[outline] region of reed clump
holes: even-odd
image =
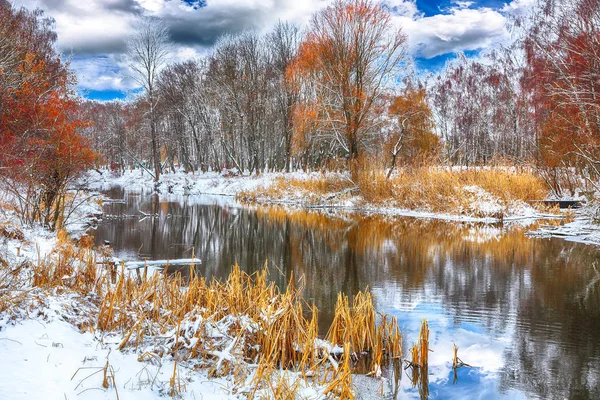
[[[549,188],[542,178],[532,169],[525,168],[497,167],[452,168],[428,166],[414,169],[399,169],[388,178],[386,170],[375,165],[366,164],[354,171],[351,178],[342,173],[332,173],[312,176],[302,179],[287,177],[278,177],[272,184],[240,194],[240,198],[245,201],[262,203],[286,201],[316,204],[328,204],[338,201],[342,201],[349,196],[357,196],[365,204],[386,207],[397,207],[407,209],[443,213],[464,214],[479,217],[491,217],[502,218],[504,214],[516,212],[527,203],[545,212],[552,211],[533,201],[545,199],[549,193]]]
[[[411,347],[410,351],[411,360],[405,360],[406,368],[427,368],[428,362],[429,352],[432,351],[429,347],[429,331],[427,319],[424,319],[421,325],[418,342]]]
[[[165,357],[175,361],[170,386],[171,394],[176,395],[185,389],[177,373],[180,367],[205,370],[209,376],[231,378],[237,393],[252,398],[286,398],[308,387],[315,388],[333,398],[353,399],[352,378],[356,359],[368,353],[372,358],[372,369],[380,372],[386,361],[399,358],[402,354],[402,339],[395,318],[376,314],[371,294],[367,291],[357,293],[353,299],[339,295],[333,323],[324,340],[319,337],[318,310],[303,300],[301,287],[292,276],[285,291],[280,290],[268,278],[266,269],[250,275],[235,265],[226,281],[206,280],[191,269],[189,280],[184,281],[179,274],[154,273],[142,278],[122,265],[112,266],[98,263],[105,259],[97,252],[77,246],[62,237],[56,249],[32,268],[31,284],[37,289],[57,293],[74,293],[79,300],[86,303],[86,321],[76,324],[83,330],[94,330],[121,336],[118,350],[138,353],[140,362],[153,362]]]

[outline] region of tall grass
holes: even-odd
[[[252,202],[263,202],[287,200],[318,204],[343,201],[347,197],[358,195],[364,203],[379,206],[392,206],[401,208],[485,216],[482,210],[473,207],[478,201],[492,201],[504,208],[501,213],[517,202],[530,202],[543,199],[549,194],[549,188],[543,180],[531,169],[489,168],[455,169],[440,167],[426,167],[408,170],[399,170],[388,179],[385,170],[375,167],[364,167],[356,171],[351,179],[343,174],[323,174],[304,179],[281,177],[276,179],[272,185],[241,194],[240,199]]]
[[[303,300],[301,287],[292,276],[285,291],[280,291],[268,278],[266,270],[251,274],[244,273],[236,264],[225,281],[207,280],[191,271],[190,278],[184,282],[181,276],[156,273],[141,279],[121,265],[113,271],[99,265],[103,255],[75,245],[62,236],[55,251],[32,267],[31,281],[36,290],[78,293],[83,300],[92,304],[86,310],[94,310],[94,314],[86,316],[87,320],[78,324],[80,329],[107,332],[121,335],[120,350],[137,352],[141,363],[170,356],[175,360],[170,386],[171,394],[175,395],[183,390],[178,373],[179,366],[202,369],[214,377],[226,376],[233,379],[237,392],[251,398],[286,398],[308,386],[315,386],[331,397],[353,398],[352,375],[355,371],[353,358],[365,353],[373,356],[373,370],[380,370],[387,360],[396,359],[402,356],[402,339],[395,318],[376,314],[371,294],[367,291],[358,293],[352,300],[340,293],[333,322],[323,341],[318,332],[318,310]]]

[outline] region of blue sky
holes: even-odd
[[[267,32],[278,20],[287,20],[305,27],[313,13],[333,0],[75,0],[13,0],[15,4],[31,8],[39,7],[56,20],[59,48],[71,61],[71,68],[77,75],[79,92],[84,97],[97,100],[124,99],[137,86],[130,76],[127,65],[123,60],[124,40],[130,32],[135,21],[143,15],[154,15],[162,18],[169,27],[173,43],[170,62],[183,61],[208,52],[219,37],[225,34],[235,34],[250,29]],[[507,16],[524,12],[534,0],[381,0],[393,14],[393,22],[408,34],[410,54],[420,72],[439,71],[459,50],[475,57],[482,50],[509,40],[505,25]]]

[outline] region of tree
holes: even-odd
[[[126,41],[129,66],[134,72],[134,78],[143,88],[147,98],[153,163],[154,167],[154,179],[158,182],[161,172],[161,160],[159,148],[155,107],[157,103],[156,90],[156,81],[161,68],[164,64],[168,55],[169,39],[169,32],[162,20],[152,17],[144,17],[134,25],[134,32]]]
[[[8,33],[15,47],[0,49],[0,59],[15,58],[11,63],[3,65],[5,69],[0,80],[0,168],[0,178],[15,199],[26,222],[40,221],[50,229],[58,228],[64,209],[66,186],[93,162],[95,155],[88,143],[79,133],[89,123],[79,116],[79,105],[70,89],[74,82],[73,76],[61,62],[53,47],[56,36],[51,29],[52,21],[44,18],[40,11],[14,10],[7,2],[0,2],[0,31]],[[6,56],[5,51],[10,51],[10,57]]]
[[[395,123],[386,141],[387,152],[391,156],[390,167],[386,177],[390,177],[396,165],[397,159],[401,157],[407,165],[417,166],[424,163],[428,158],[435,155],[440,145],[440,138],[435,134],[432,113],[427,101],[427,94],[424,88],[419,87],[409,84],[399,96],[393,97],[389,108],[389,115],[393,118]]]
[[[315,14],[311,20],[309,32],[300,46],[299,53],[288,71],[288,79],[302,89],[302,99],[305,104],[316,104],[317,110],[316,117],[318,129],[312,134],[330,142],[352,161],[357,159],[362,148],[371,135],[378,132],[378,118],[373,112],[374,104],[383,96],[387,83],[395,83],[397,76],[393,73],[404,61],[406,54],[406,36],[398,29],[394,29],[389,12],[382,6],[367,0],[340,0]],[[310,118],[312,113],[298,116],[298,119]],[[297,107],[295,111],[300,112],[308,107]]]
[[[275,92],[275,96],[277,100],[277,109],[281,119],[284,143],[284,168],[289,172],[291,167],[292,145],[293,132],[294,128],[293,123],[294,122],[293,115],[294,107],[297,103],[299,94],[297,87],[286,80],[286,71],[297,55],[300,39],[300,35],[298,27],[286,22],[279,22],[273,31],[266,37],[270,46],[271,58],[271,65],[275,73],[277,83]]]
[[[515,164],[532,158],[535,152],[535,135],[529,123],[531,118],[526,90],[523,86],[523,68],[519,66],[509,54],[503,55],[492,53],[486,55],[487,63],[468,59],[462,53],[456,61],[449,63],[441,74],[436,77],[430,89],[430,96],[438,133],[445,143],[446,149],[446,161],[459,165],[484,165],[498,161],[511,161]]]
[[[527,62],[526,75],[540,151],[540,163],[555,170],[567,167],[575,167],[589,183],[600,189],[600,170],[600,0],[578,0],[567,2],[560,2],[549,0],[539,0],[530,17],[525,24],[527,28],[522,42]],[[555,192],[560,195],[562,191],[559,182],[551,182]]]

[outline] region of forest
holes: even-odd
[[[312,170],[350,170],[354,168],[376,168],[391,173],[394,168],[417,168],[428,165],[465,166],[528,166],[534,168],[557,196],[573,195],[583,180],[594,190],[598,182],[598,145],[599,113],[598,84],[600,11],[598,1],[584,0],[568,2],[540,1],[530,14],[512,22],[513,43],[486,52],[475,59],[460,54],[435,75],[416,70],[406,49],[407,38],[401,28],[392,25],[387,9],[369,1],[340,1],[314,15],[306,30],[282,21],[268,34],[253,32],[221,38],[210,54],[202,58],[174,64],[167,62],[168,32],[156,35],[156,45],[164,54],[154,60],[164,68],[153,71],[139,71],[144,91],[130,102],[85,102],[80,106],[83,118],[94,123],[82,132],[102,156],[102,162],[129,169],[142,160],[149,164],[162,165],[154,174],[179,166],[187,171],[233,169],[239,174],[269,171]],[[161,33],[160,21],[146,20],[146,29]],[[141,27],[135,40],[142,41],[148,36]]]
[[[394,4],[417,1],[334,0],[318,3],[305,25],[283,19],[267,27],[222,35],[205,50],[183,60],[174,40],[173,23],[139,1],[99,1],[107,15],[127,15],[127,38],[119,37],[119,62],[127,68],[118,79],[134,81],[124,100],[96,101],[78,85],[77,56],[61,52],[59,33],[63,10],[97,12],[88,2],[45,2],[48,12],[0,0],[0,371],[0,398],[119,399],[237,399],[472,398],[600,398],[600,340],[597,333],[600,319],[600,86],[600,0],[525,0],[528,12],[506,16],[508,40],[473,51],[457,51],[435,70],[421,67],[406,26],[399,25]],[[232,2],[156,1],[191,13]],[[492,10],[471,2],[453,1],[462,11]],[[86,26],[81,22],[73,12],[67,24]]]
[[[229,171],[239,175],[278,171],[350,171],[353,180],[359,172],[377,171],[389,178],[398,170],[418,171],[433,166],[485,167],[492,166],[526,168],[542,179],[555,197],[575,196],[595,191],[599,183],[600,148],[599,39],[600,6],[597,0],[579,0],[569,3],[539,0],[528,15],[511,19],[512,42],[470,58],[461,53],[436,74],[417,71],[407,50],[407,36],[392,22],[388,8],[367,0],[341,0],[315,13],[305,29],[282,20],[265,35],[255,31],[220,38],[212,50],[201,58],[178,63],[169,63],[169,31],[161,20],[148,16],[138,22],[126,43],[129,66],[141,89],[127,101],[98,102],[81,99],[74,91],[75,78],[68,61],[57,52],[53,21],[38,10],[19,9],[4,0],[0,8],[0,116],[1,142],[0,175],[18,198],[26,218],[54,226],[59,220],[62,192],[80,171],[108,164],[114,171],[144,167],[157,182],[163,172]]]

